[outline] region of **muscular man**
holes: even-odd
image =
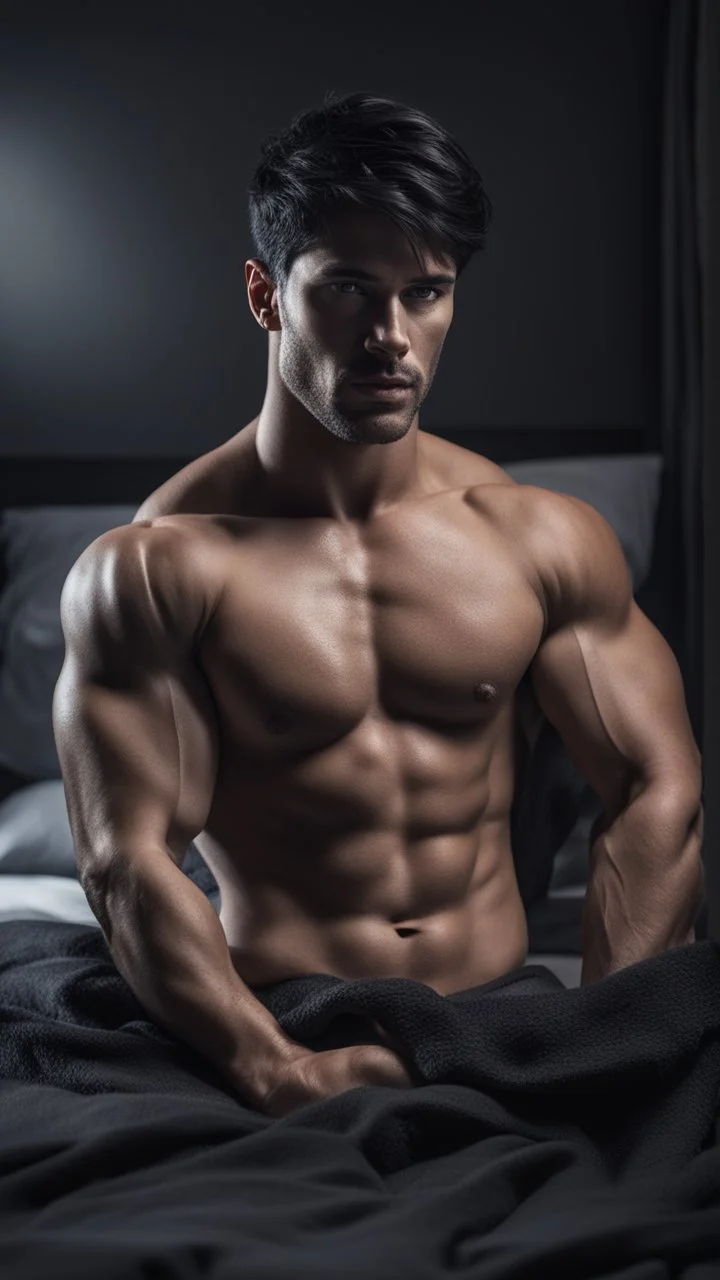
[[[287,1038],[251,989],[296,975],[407,976],[446,994],[481,984],[524,965],[529,939],[513,865],[509,821],[518,767],[525,684],[605,804],[594,838],[584,921],[583,983],[691,939],[702,896],[700,766],[674,653],[633,601],[630,574],[615,534],[590,505],[513,481],[493,463],[420,430],[418,418],[451,324],[457,278],[482,239],[490,209],[478,175],[457,143],[429,118],[392,102],[356,95],[305,114],[266,147],[251,196],[251,224],[258,255],[245,263],[251,315],[268,335],[268,382],[261,413],[236,435],[173,477],[142,505],[133,524],[97,538],[74,565],[61,597],[66,659],[54,698],[54,725],[82,882],[119,969],[151,1015],[212,1060],[245,1098],[273,1113],[363,1083],[413,1083],[393,1042],[314,1053]],[[179,867],[194,839],[222,892],[219,915]]]

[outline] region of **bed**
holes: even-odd
[[[402,1045],[414,1088],[357,1087],[275,1119],[246,1103],[202,1056],[151,1020],[119,974],[79,884],[51,724],[51,698],[63,656],[58,597],[66,574],[84,547],[106,529],[129,522],[143,498],[188,459],[25,459],[5,459],[0,477],[2,556],[0,583],[0,1273],[4,1279],[133,1280],[140,1277],[367,1280],[368,1276],[436,1280],[460,1273],[477,1280],[564,1276],[579,1280],[710,1280],[720,1256],[720,949],[697,928],[697,940],[580,988],[580,916],[587,879],[589,830],[600,805],[546,721],[513,808],[513,855],[530,931],[530,953],[523,968],[476,988],[442,998],[425,984],[400,978],[345,980],[312,974],[254,990],[288,1035],[314,1051],[374,1042],[380,1025]],[[519,480],[578,495],[598,507],[619,534],[640,605],[671,642],[678,615],[665,562],[678,532],[664,526],[662,458],[641,432],[556,430],[446,433],[505,466]],[[182,867],[217,909],[217,885],[193,844]]]

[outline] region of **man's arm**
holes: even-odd
[[[531,498],[537,504],[532,536],[537,567],[544,589],[547,611],[545,636],[531,664],[532,683],[542,710],[560,734],[574,763],[589,781],[605,807],[591,834],[590,874],[582,921],[583,951],[581,986],[670,948],[694,941],[694,925],[704,898],[704,873],[701,858],[703,827],[701,756],[692,734],[679,666],[670,646],[634,601],[630,572],[617,536],[601,515],[586,502],[537,489]]]
[[[294,1043],[236,974],[217,912],[179,865],[192,839],[203,829],[211,806],[217,768],[217,731],[212,700],[191,654],[208,600],[188,567],[189,553],[173,529],[132,525],[105,533],[84,551],[70,572],[60,600],[66,655],[53,700],[53,723],[81,880],[118,969],[150,1016],[214,1063],[230,1084],[249,1101],[261,1105],[276,1067]]]

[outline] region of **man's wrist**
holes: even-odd
[[[298,1057],[308,1052],[306,1047],[291,1039],[280,1032],[276,1035],[260,1044],[251,1045],[247,1040],[243,1043],[225,1074],[234,1088],[253,1105],[262,1107],[266,1098],[277,1085],[278,1078],[286,1067]]]

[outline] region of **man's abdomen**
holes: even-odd
[[[304,894],[270,883],[256,883],[249,893],[221,881],[221,919],[237,973],[250,987],[310,973],[327,973],[346,978],[403,976],[421,981],[443,994],[477,985],[512,971],[524,964],[528,949],[527,922],[517,885],[509,842],[500,847],[479,846],[468,886],[450,896],[443,894],[437,878],[417,894],[417,911],[408,900],[403,911],[396,909],[392,889],[384,896],[381,879],[375,882],[375,892],[358,892],[356,909],[330,904],[342,902],[345,894],[332,893],[332,875],[326,873],[326,893],[312,894],[312,873]],[[445,841],[445,862],[454,860]],[[430,899],[443,897],[442,905],[430,906]]]

